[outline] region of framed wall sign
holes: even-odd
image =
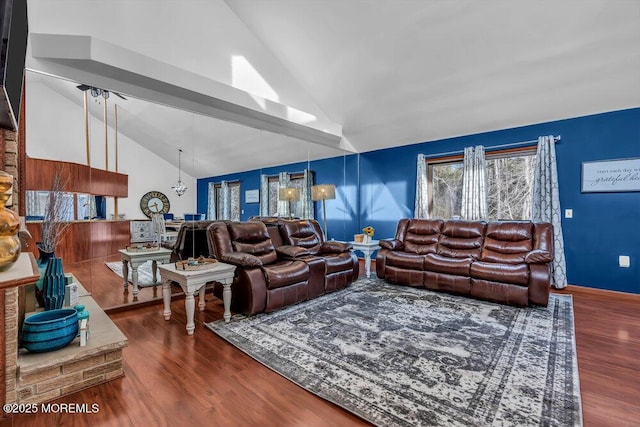
[[[259,203],[259,190],[255,189],[257,190],[246,190],[245,193],[245,203]]]
[[[640,158],[631,158],[602,161],[582,162],[582,181],[581,192],[629,192],[640,191]]]

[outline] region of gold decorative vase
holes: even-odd
[[[18,259],[21,250],[21,246],[18,234],[20,227],[19,217],[14,211],[5,208],[5,204],[11,196],[9,192],[13,185],[13,177],[4,171],[0,171],[0,272],[5,271],[11,267]]]

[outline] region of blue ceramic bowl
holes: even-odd
[[[23,347],[32,352],[46,352],[56,350],[65,347],[77,336],[78,328],[77,311],[74,309],[56,309],[42,312],[28,317],[24,321],[23,326],[21,343]]]

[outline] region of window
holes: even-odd
[[[278,212],[279,192],[279,184],[278,175],[270,176],[268,180],[269,184],[269,216],[274,216],[281,215],[283,214]],[[301,195],[304,182],[304,173],[297,173],[295,174],[290,174],[289,186],[298,189]],[[301,199],[291,202],[291,215],[296,217],[303,218],[302,211],[303,207]]]
[[[49,206],[49,199],[50,191],[37,191],[26,191],[26,213],[27,219],[34,220],[43,220],[45,217],[47,209]],[[57,217],[55,219],[59,221],[72,221],[75,219],[74,204],[74,193],[62,192],[62,198],[59,206],[57,206],[55,212]]]
[[[497,151],[486,154],[487,166],[486,172],[487,186],[488,220],[525,220],[530,219],[534,169],[535,163],[535,147],[521,149]],[[453,159],[436,159],[428,161],[427,175],[430,199],[430,214],[432,218],[452,218],[460,215],[461,209],[463,164],[461,156]]]
[[[224,216],[222,198],[222,188],[221,183],[213,184],[213,204],[209,207],[215,209],[215,219],[228,219],[234,221],[240,221],[240,182],[238,181],[227,183],[230,194],[230,218],[225,218]]]

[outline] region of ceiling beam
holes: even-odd
[[[31,56],[27,56],[27,68],[36,71],[107,89],[139,98],[264,130],[347,151],[355,152],[354,147],[343,137],[341,125],[322,119],[280,103],[272,101],[233,87],[90,36],[32,33],[30,37]]]

